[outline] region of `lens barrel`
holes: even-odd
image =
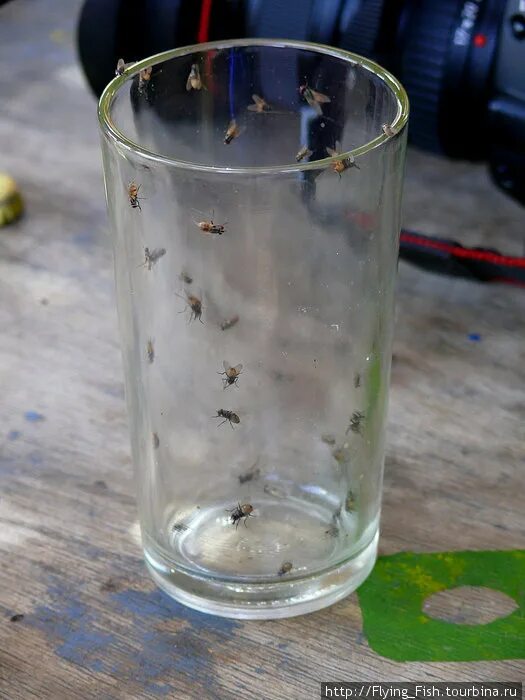
[[[340,43],[343,47],[368,56],[383,63],[398,76],[407,90],[411,104],[410,138],[414,144],[426,150],[443,153],[452,157],[485,158],[487,153],[487,106],[490,96],[491,76],[504,4],[498,0],[410,0],[391,2],[383,0],[347,1],[342,10],[343,28]]]

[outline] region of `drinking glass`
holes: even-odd
[[[402,85],[379,65],[341,49],[295,41],[250,39],[216,42],[176,49],[125,67],[103,92],[99,107],[106,192],[114,251],[117,296],[132,447],[145,560],[154,580],[174,598],[202,611],[239,618],[275,618],[301,614],[329,605],[356,589],[374,566],[378,539],[387,402],[408,104]]]

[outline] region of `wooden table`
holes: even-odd
[[[319,698],[320,680],[521,680],[525,675],[524,661],[464,663],[397,663],[382,657],[370,649],[362,633],[361,611],[355,594],[327,610],[292,620],[242,623],[203,615],[174,603],[154,587],[142,564],[123,395],[122,375],[94,98],[86,88],[74,55],[74,36],[79,0],[52,0],[42,3],[19,0],[0,9],[0,168],[19,180],[28,210],[20,223],[0,231],[2,438],[0,509],[0,697],[10,700],[37,698],[101,700],[107,698]],[[401,263],[386,466],[381,552],[520,548],[524,545],[523,488],[525,291],[515,288],[477,284],[430,275]],[[483,166],[453,163],[411,151],[405,190],[405,225],[518,255],[523,253],[524,212],[493,187]]]

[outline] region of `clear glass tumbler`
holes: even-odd
[[[155,581],[174,598],[200,610],[241,619],[294,616],[330,605],[356,588],[373,568],[378,540],[384,444],[408,104],[404,89],[387,71],[364,58],[326,46],[282,40],[234,40],[180,48],[126,67],[106,88],[99,107],[107,200],[111,223],[131,437],[146,562]]]

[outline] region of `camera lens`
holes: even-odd
[[[525,202],[524,182],[525,166],[525,81],[520,67],[525,59],[525,13],[521,11],[521,0],[386,0],[265,0],[137,0],[131,13],[125,0],[84,0],[79,26],[79,51],[87,77],[95,92],[99,94],[114,72],[117,58],[132,60],[172,47],[201,41],[201,18],[209,15],[205,35],[209,40],[247,36],[266,38],[285,37],[334,45],[371,58],[386,67],[401,80],[407,90],[411,105],[409,138],[416,146],[452,157],[489,161],[492,174],[497,184],[520,201]],[[301,66],[288,76],[290,84],[296,85],[313,66]]]
[[[344,48],[362,53],[383,63],[399,77],[407,90],[411,103],[410,137],[413,143],[427,150],[444,153],[452,157],[485,158],[487,153],[487,106],[491,90],[491,76],[504,4],[498,0],[408,0],[393,2],[382,0],[347,0],[341,14],[342,33],[340,43]]]

